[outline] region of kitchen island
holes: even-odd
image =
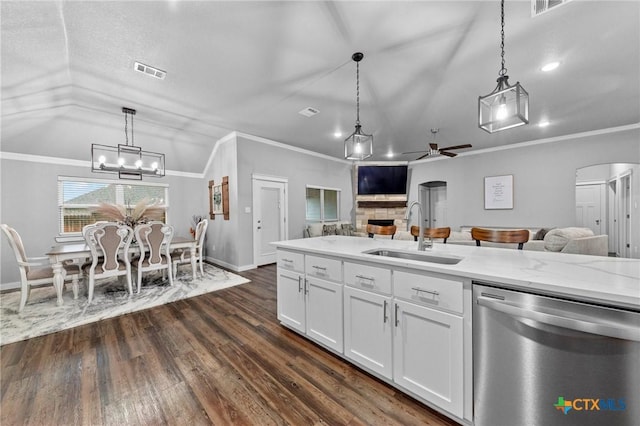
[[[418,252],[416,242],[340,236],[329,236],[273,243],[278,247],[278,317],[281,323],[462,424],[473,424],[472,283],[490,284],[505,288],[631,310],[640,312],[640,260],[442,244],[437,244],[423,252]]]

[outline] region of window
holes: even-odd
[[[61,235],[68,235],[79,234],[84,226],[105,219],[98,214],[91,211],[91,207],[96,207],[101,202],[118,204],[133,207],[141,200],[146,198],[157,203],[165,209],[164,219],[165,223],[167,218],[168,200],[168,185],[164,184],[140,183],[123,183],[119,181],[71,177],[65,177],[59,176],[58,183],[59,231]]]
[[[316,222],[335,221],[339,220],[340,202],[340,190],[336,189],[312,186],[307,186],[306,191],[306,220],[312,222]]]

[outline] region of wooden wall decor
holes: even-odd
[[[222,183],[216,185],[214,180],[210,180],[208,184],[209,192],[209,197],[210,219],[215,220],[215,214],[223,215],[224,220],[229,220],[229,190],[228,175],[222,178]]]
[[[222,208],[223,212],[224,220],[229,220],[229,189],[228,176],[224,176],[222,180]]]

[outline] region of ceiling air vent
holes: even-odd
[[[567,3],[572,0],[531,0],[532,10],[532,18],[546,12],[557,7]]]
[[[319,110],[312,107],[308,107],[298,112],[300,114],[307,117],[311,117],[319,113],[320,112]]]
[[[163,80],[166,75],[166,71],[161,70],[135,61],[134,66],[134,70],[153,77]]]

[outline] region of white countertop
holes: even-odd
[[[433,248],[424,250],[428,254],[463,258],[458,264],[450,265],[386,257],[361,253],[364,251],[379,248],[417,251],[417,242],[342,236],[327,236],[276,242],[272,244],[280,248],[338,257],[344,260],[364,261],[387,265],[455,275],[491,283],[502,284],[506,287],[580,300],[640,310],[640,260],[570,254],[435,243]]]

